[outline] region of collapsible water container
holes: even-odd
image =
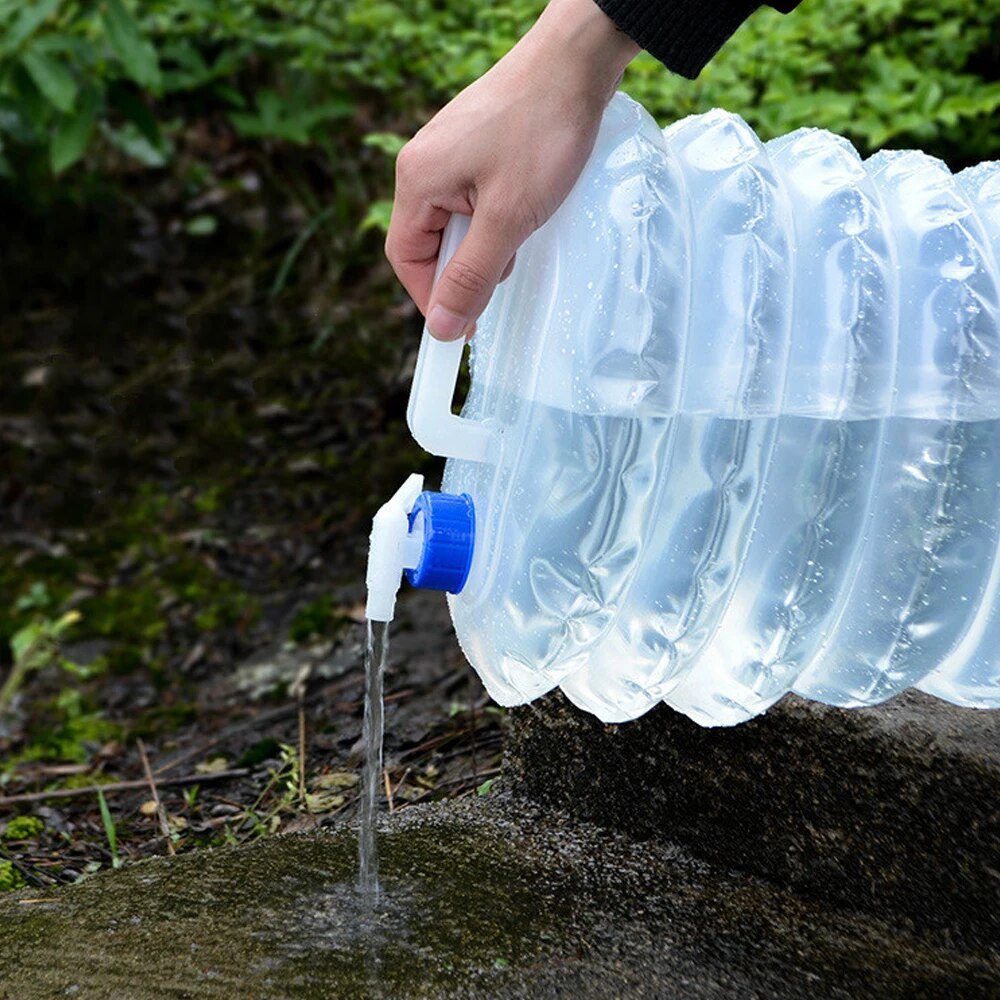
[[[449,458],[441,494],[403,497],[411,579],[452,592],[449,601],[459,642],[493,698],[505,706],[527,702],[558,686],[576,704],[608,722],[628,721],[663,701],[704,725],[731,725],[759,714],[789,691],[833,705],[871,705],[913,686],[963,706],[1000,707],[1000,163],[985,163],[954,176],[942,162],[918,151],[884,151],[863,162],[849,141],[820,129],[804,129],[763,144],[740,117],[716,109],[661,130],[638,104],[619,94],[609,105],[590,162],[562,207],[522,247],[511,275],[494,296],[471,344],[471,388],[459,418],[450,411],[462,346],[423,338],[410,405],[410,427],[424,448]],[[442,247],[442,266],[465,230],[456,217]]]

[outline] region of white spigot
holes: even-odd
[[[366,610],[367,618],[372,621],[389,622],[393,618],[396,600],[404,571],[415,568],[420,560],[423,543],[421,525],[415,525],[412,534],[410,530],[410,514],[418,497],[423,490],[423,476],[413,473],[374,516],[370,542],[366,581],[368,592]]]

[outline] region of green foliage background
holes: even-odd
[[[60,178],[60,192],[86,190],[86,176],[113,174],[123,160],[155,170],[169,164],[179,135],[199,120],[220,120],[246,141],[312,146],[334,161],[360,146],[366,134],[409,133],[451,95],[486,70],[528,27],[542,5],[536,0],[474,5],[456,0],[147,0],[0,0],[0,174],[21,192],[40,197]],[[718,105],[741,113],[765,138],[808,124],[847,134],[864,153],[884,145],[925,147],[957,166],[1000,155],[1000,3],[963,0],[806,0],[790,17],[762,7],[693,83],[669,74],[649,56],[640,57],[629,71],[624,86],[662,122]],[[376,210],[372,224],[385,221]]]

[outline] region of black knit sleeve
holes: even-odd
[[[599,7],[613,20],[617,27],[663,63],[671,71],[693,79],[751,13],[760,5],[758,0],[629,0],[595,0]],[[787,13],[797,6],[799,0],[775,0],[767,5]]]

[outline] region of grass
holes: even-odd
[[[121,867],[122,861],[118,853],[117,830],[105,797],[102,791],[98,790],[97,795],[101,819],[112,861],[112,867],[116,869]]]

